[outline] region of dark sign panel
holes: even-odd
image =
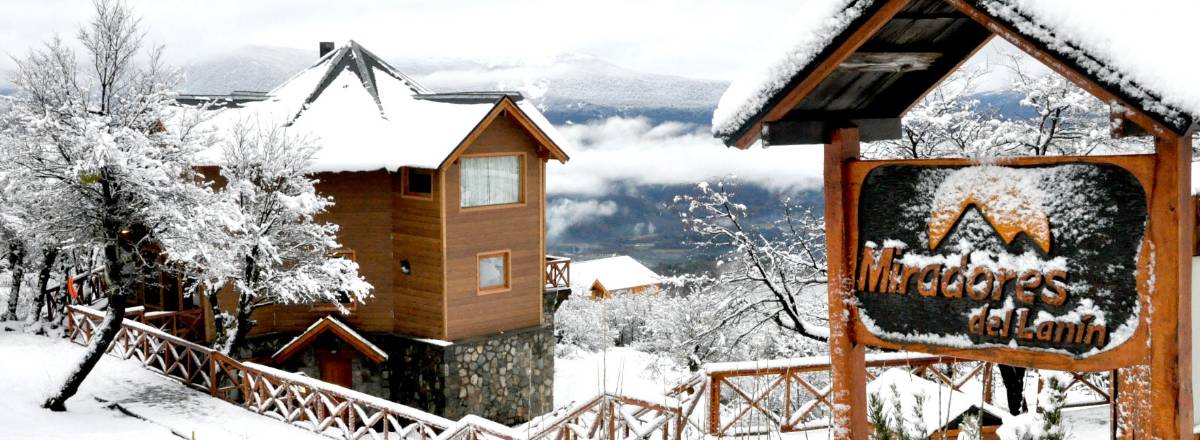
[[[961,349],[999,347],[1061,354],[1080,359],[1109,351],[1133,338],[1140,318],[1139,254],[1147,251],[1147,197],[1141,181],[1131,172],[1113,163],[1071,162],[1026,166],[978,165],[933,166],[910,164],[890,164],[874,167],[863,177],[857,203],[857,262],[853,282],[862,327],[884,342]]]

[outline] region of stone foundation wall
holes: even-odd
[[[445,348],[445,364],[449,373],[445,384],[446,406],[444,416],[454,420],[470,413],[504,424],[518,424],[527,421],[530,417],[548,412],[553,409],[554,351],[555,343],[552,326],[541,326],[493,336],[467,339]]]
[[[470,413],[513,426],[553,410],[555,337],[552,324],[490,336],[471,338],[451,343],[424,340],[389,334],[367,335],[369,339],[389,354],[388,361],[377,365],[361,355],[352,359],[353,389],[455,420]],[[292,336],[266,335],[247,341],[246,348],[239,353],[241,359],[268,357],[290,340]],[[314,346],[305,348],[279,368],[289,371],[301,372],[311,377],[321,378]],[[546,307],[552,311],[554,302],[548,301]]]

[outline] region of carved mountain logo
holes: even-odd
[[[1050,253],[1051,239],[1049,220],[1043,205],[1044,195],[1037,184],[1035,176],[1010,168],[986,165],[955,170],[938,187],[933,200],[928,232],[929,248],[934,251],[973,205],[997,234],[1002,238],[1005,245],[1010,245],[1017,235],[1023,233],[1040,247],[1044,253]]]

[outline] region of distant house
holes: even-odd
[[[269,92],[236,92],[230,95],[180,95],[182,104],[210,103],[218,107],[211,123],[222,130],[242,121],[285,125],[295,132],[315,136],[321,142],[311,167],[320,193],[334,197],[335,204],[322,219],[340,225],[341,256],[357,261],[362,275],[374,286],[373,297],[343,316],[334,304],[272,305],[255,311],[256,324],[248,338],[248,357],[452,418],[473,414],[512,424],[552,409],[554,344],[552,316],[555,295],[566,290],[566,259],[547,260],[545,249],[545,179],[547,162],[568,160],[559,134],[534,105],[517,92],[432,92],[353,41],[339,47],[322,42],[318,61]],[[147,297],[167,309],[186,302]],[[236,303],[233,291],[220,293],[223,306]],[[222,185],[215,168],[201,170]],[[207,303],[197,306],[209,316]],[[560,275],[548,280],[550,270]]]
[[[905,369],[893,368],[884,372],[867,384],[867,394],[873,398],[879,399],[885,416],[890,418],[903,417],[906,427],[912,427],[917,422],[928,432],[931,440],[948,440],[957,439],[964,419],[969,416],[980,417],[980,431],[984,440],[999,440],[996,431],[1006,418],[1006,412],[998,407],[982,402],[979,395],[972,396],[914,375]],[[920,420],[916,420],[918,396],[923,396],[923,401],[920,407]],[[901,414],[894,414],[898,403]]]
[[[651,293],[661,290],[662,277],[631,257],[627,256],[616,256],[614,257],[572,263],[571,270],[571,289],[573,295],[585,295],[595,299],[609,298],[613,295]]]

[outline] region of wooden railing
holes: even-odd
[[[140,322],[125,320],[107,354],[124,359],[137,359],[143,366],[191,387],[258,413],[316,432],[348,439],[371,438],[431,439],[454,424],[449,420],[389,401],[310,378],[251,363],[240,362],[210,349],[169,334]],[[89,345],[105,315],[100,312],[79,306],[71,306],[67,313],[68,339],[81,345]]]
[[[545,288],[549,289],[566,288],[570,288],[570,267],[571,259],[564,257],[546,255],[545,274],[546,283]]]
[[[132,319],[125,319],[107,354],[124,359],[137,359],[145,367],[193,388],[260,414],[321,434],[346,439],[375,438],[414,440],[474,440],[645,439],[682,440],[687,417],[698,405],[704,386],[679,387],[672,393],[683,398],[640,399],[612,393],[603,393],[592,399],[539,417],[521,429],[510,428],[471,415],[456,422],[406,406],[308,377],[248,362],[242,362]],[[104,313],[81,306],[69,306],[67,316],[67,338],[81,346],[91,343],[104,317]]]
[[[200,308],[182,311],[154,311],[141,314],[141,322],[161,330],[169,334],[194,342],[200,342],[205,340],[204,316]]]
[[[828,356],[782,360],[706,364],[702,373],[708,376],[708,410],[694,419],[705,422],[705,433],[716,436],[732,436],[780,432],[803,431],[828,428],[832,410],[830,399],[830,365]],[[913,376],[922,377],[956,391],[964,391],[964,387],[971,383],[975,393],[982,392],[982,401],[992,403],[995,367],[989,363],[916,353],[868,354],[866,361],[868,382],[885,368],[907,368]],[[1067,402],[1069,407],[1110,404],[1113,400],[1111,389],[1112,377],[1111,372],[1086,374],[1072,373],[1073,381],[1067,386],[1068,390],[1084,390],[1091,398]]]

